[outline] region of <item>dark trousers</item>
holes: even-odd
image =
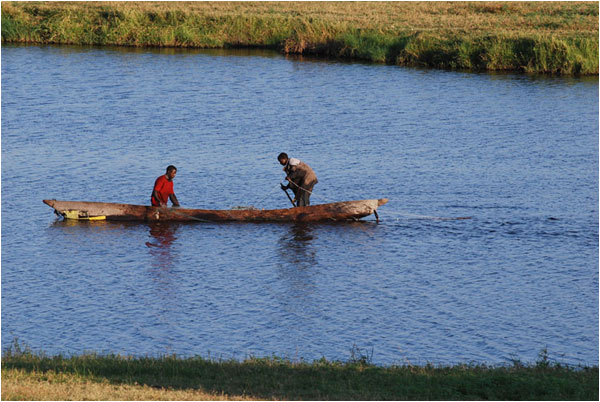
[[[306,190],[300,189],[298,189],[298,191],[295,195],[296,200],[297,204],[298,207],[305,206],[309,206],[310,204],[310,196],[313,189],[314,185],[308,187],[304,187],[305,189]]]

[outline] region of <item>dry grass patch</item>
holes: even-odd
[[[187,390],[159,388],[146,385],[112,384],[106,379],[94,380],[85,378],[69,373],[57,373],[53,371],[39,372],[28,372],[16,369],[2,369],[2,400],[31,400],[50,401],[73,400],[177,400],[186,401],[190,400],[249,401],[257,399],[200,391],[192,389]]]
[[[428,30],[433,31],[454,30],[474,32],[481,31],[500,33],[525,33],[529,32],[561,34],[598,34],[598,2],[592,2],[83,2],[37,2],[31,3],[3,2],[3,11],[13,12],[17,9],[36,8],[41,15],[53,9],[73,13],[90,10],[100,11],[113,10],[126,14],[137,13],[151,13],[164,14],[168,12],[211,17],[238,16],[242,15],[248,18],[299,18],[309,22],[316,19],[328,24],[394,32],[407,30]]]

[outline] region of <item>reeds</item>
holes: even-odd
[[[598,74],[598,2],[514,2],[509,3],[489,2],[386,2],[380,3],[294,2],[245,2],[241,3],[209,2],[37,3],[2,2],[2,41],[62,44],[216,48],[225,47],[258,47],[278,49],[282,52],[351,59],[400,65],[425,66],[448,69],[501,70],[562,74]]]

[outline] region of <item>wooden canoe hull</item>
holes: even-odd
[[[159,207],[126,204],[74,201],[43,200],[43,202],[53,208],[56,213],[68,219],[91,220],[138,221],[155,222],[159,221],[198,222],[226,222],[231,221],[254,222],[311,222],[356,220],[369,215],[375,213],[378,207],[386,203],[388,199],[373,199],[369,200],[348,201],[284,209],[263,210],[255,209],[225,210],[213,210]]]

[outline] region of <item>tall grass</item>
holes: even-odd
[[[86,3],[2,2],[2,41],[66,44],[214,48],[227,47],[262,47],[278,49],[282,52],[354,59],[391,64],[425,66],[448,69],[503,70],[560,74],[598,74],[598,2],[541,2],[537,3],[459,2],[455,3],[429,2],[358,3],[314,2],[247,2],[241,3],[209,2]]]
[[[354,353],[348,362],[320,360],[309,362],[295,362],[278,358],[249,358],[242,362],[231,360],[213,360],[201,358],[179,358],[175,356],[137,358],[117,355],[47,356],[13,348],[4,352],[2,358],[2,399],[47,399],[50,394],[60,399],[262,399],[285,400],[466,400],[470,399],[513,400],[598,400],[598,367],[586,368],[574,368],[551,362],[545,353],[535,365],[524,365],[517,361],[506,367],[491,367],[483,365],[458,365],[450,367],[418,366],[401,366],[381,367],[372,365],[368,354]]]

